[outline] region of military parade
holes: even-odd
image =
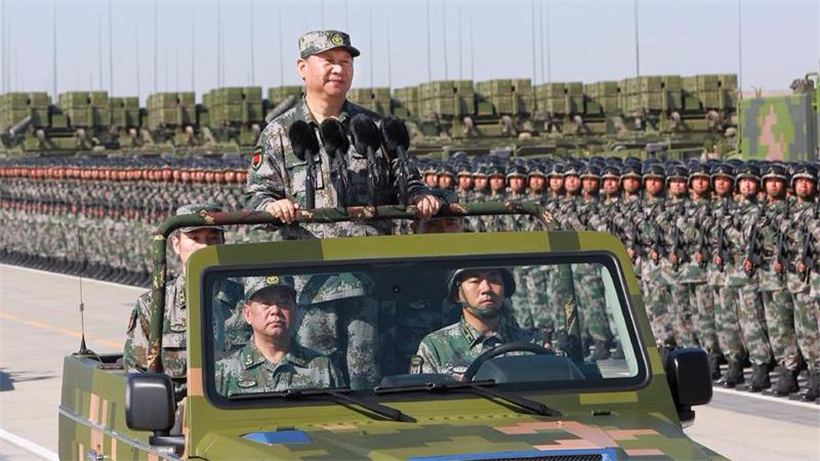
[[[21,83],[16,52],[11,59],[7,0],[0,1],[0,265],[0,318],[6,351],[0,364],[0,459],[246,459],[691,459],[772,458],[813,455],[820,386],[820,71],[794,77],[788,90],[769,92],[743,86],[741,8],[738,2],[738,73],[641,73],[638,0],[629,7],[634,15],[634,75],[583,82],[551,78],[550,2],[527,1],[532,71],[530,78],[476,78],[472,15],[465,35],[462,4],[457,6],[457,26],[441,1],[443,80],[432,77],[431,1],[426,1],[427,79],[423,83],[392,85],[390,23],[386,22],[387,86],[374,82],[373,9],[369,14],[369,45],[348,33],[348,2],[320,6],[322,27],[305,27],[279,54],[279,65],[295,75],[263,92],[254,71],[254,2],[249,2],[250,66],[246,84],[228,85],[225,78],[225,39],[222,2],[216,4],[217,85],[196,95],[196,20],[192,17],[190,89],[179,83],[179,48],[175,90],[168,85],[168,52],[162,91],[158,82],[158,2],[154,2],[154,84],[149,95],[132,94],[114,93],[113,6],[108,2],[108,43],[98,11],[99,80],[84,90],[57,91],[58,15],[54,5],[52,92]],[[53,360],[49,347],[69,337],[75,346],[60,352],[63,367],[37,376],[19,366],[16,359]],[[36,399],[50,414],[44,437],[29,431],[26,412]],[[447,32],[458,34],[458,70],[448,74]],[[325,8],[344,8],[344,28],[325,28]],[[368,86],[353,87],[355,67],[370,63]],[[461,39],[469,36],[470,77],[463,72]],[[108,91],[104,91],[103,44],[109,47]],[[30,384],[42,380],[51,387],[32,396]],[[72,291],[79,294],[78,308],[64,309]],[[23,388],[29,401],[8,399]],[[279,12],[279,42],[287,21]]]

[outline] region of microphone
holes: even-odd
[[[381,137],[377,126],[374,121],[364,114],[360,114],[353,117],[350,124],[354,147],[359,154],[367,156],[368,186],[368,202],[370,206],[377,206],[377,184],[380,183],[380,174],[376,164],[377,156],[376,152],[379,148],[381,144]]]
[[[337,206],[341,208],[346,208],[346,192],[349,181],[349,173],[347,167],[347,154],[350,144],[345,128],[338,120],[329,117],[320,124],[320,133],[324,144],[325,150],[333,162],[333,167],[336,173],[334,180],[334,184],[337,196]]]
[[[315,209],[316,168],[315,170],[314,155],[320,152],[320,147],[315,135],[313,128],[306,122],[297,119],[289,128],[288,134],[294,153],[298,159],[307,162],[307,171],[305,185],[305,205],[307,209]]]
[[[381,130],[385,152],[390,160],[398,159],[398,167],[397,171],[399,187],[399,198],[401,206],[407,206],[408,200],[408,183],[409,173],[407,151],[410,144],[410,139],[408,131],[405,124],[398,118],[394,116],[388,116],[382,121]]]

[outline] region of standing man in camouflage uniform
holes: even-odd
[[[214,226],[183,227],[171,239],[173,248],[180,262],[181,274],[174,280],[169,280],[166,285],[165,304],[165,313],[162,331],[162,350],[160,355],[164,372],[174,380],[179,390],[184,389],[187,372],[187,303],[185,294],[186,270],[187,259],[197,250],[205,247],[224,243],[223,228]],[[148,370],[148,354],[150,343],[152,295],[150,291],[139,297],[131,314],[127,329],[127,337],[124,349],[124,368],[130,372],[139,372]],[[219,353],[226,350],[224,326],[226,318],[242,297],[242,287],[229,281],[221,285],[214,300],[214,350]],[[221,208],[212,204],[194,204],[181,207],[176,214],[180,215],[205,212],[220,212]]]
[[[238,394],[255,393],[310,388],[333,388],[342,387],[341,373],[333,365],[328,357],[300,345],[294,338],[294,327],[296,312],[296,294],[292,277],[271,275],[262,277],[248,277],[245,281],[245,301],[242,310],[244,319],[252,329],[253,335],[244,347],[216,363],[216,389],[221,395],[229,396]]]
[[[267,211],[286,223],[280,230],[285,239],[320,238],[391,234],[393,227],[390,221],[348,222],[331,225],[310,224],[296,225],[300,209],[305,206],[307,162],[296,157],[288,136],[289,127],[298,120],[308,123],[319,138],[319,124],[329,118],[336,118],[346,127],[351,118],[360,114],[379,122],[378,115],[348,101],[346,95],[353,80],[353,59],[361,53],[351,45],[348,34],[337,31],[316,31],[304,34],[299,41],[300,57],[297,62],[297,69],[305,84],[305,95],[294,107],[272,120],[262,132],[254,153],[246,190],[247,208]],[[299,334],[300,343],[347,364],[342,369],[347,372],[351,388],[373,387],[380,378],[377,341],[377,309],[375,300],[368,298],[363,281],[345,280],[333,276],[302,278],[296,282],[302,318]],[[346,188],[346,203],[349,207],[368,204],[368,172],[367,156],[359,154],[352,144],[347,153],[347,165],[350,180]],[[337,206],[337,194],[332,176],[332,159],[323,147],[314,157],[316,174],[315,205],[320,208]],[[417,170],[413,169],[410,175],[408,192],[410,203],[416,205],[425,219],[437,213],[440,205],[421,181]],[[386,184],[378,188],[378,204],[397,204],[398,186]],[[397,177],[397,162],[393,167],[393,177]],[[305,282],[310,284],[310,290],[303,289]],[[348,338],[345,344],[340,343],[339,338]]]
[[[799,390],[797,378],[802,362],[794,328],[794,305],[786,284],[786,268],[780,260],[780,256],[789,256],[782,244],[791,224],[787,188],[789,184],[788,172],[784,166],[779,164],[770,164],[762,178],[763,186],[767,196],[767,202],[755,225],[758,229],[759,265],[748,259],[743,263],[748,274],[756,275],[763,303],[770,341],[779,376],[778,380],[772,388],[766,391],[778,395],[787,395]],[[753,234],[753,229],[748,229],[749,234]],[[750,245],[756,245],[755,241],[750,241]]]

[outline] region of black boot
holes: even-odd
[[[784,367],[780,366],[776,368],[779,373],[778,379],[777,381],[768,392],[764,392],[764,394],[776,396],[787,396],[792,393],[800,391],[799,390],[797,379],[800,370],[789,370]]]
[[[750,392],[760,392],[771,387],[771,383],[769,374],[770,368],[768,364],[757,365],[759,364],[753,364],[752,369],[751,381],[747,389]]]
[[[587,360],[597,361],[609,359],[611,355],[607,341],[601,340],[595,340],[594,345],[594,352],[589,356]]]
[[[813,402],[820,398],[820,369],[816,366],[810,370],[809,376],[809,380],[807,386],[806,392],[800,396],[800,400],[807,402]]]
[[[730,360],[728,366],[726,373],[722,376],[718,382],[721,385],[726,388],[734,388],[739,384],[743,384],[745,381],[743,370],[742,363],[734,360]]]
[[[713,382],[717,382],[721,379],[720,360],[720,356],[716,355],[711,355],[710,353],[709,358],[709,364],[711,377]]]

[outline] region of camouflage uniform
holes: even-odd
[[[252,337],[244,347],[216,363],[216,388],[219,393],[227,396],[239,394],[268,392],[295,389],[320,388],[336,388],[344,385],[339,371],[327,357],[293,342],[289,351],[281,362],[273,363],[267,360],[257,347]]]
[[[437,373],[453,375],[459,377],[465,372],[467,368],[481,353],[505,343],[518,342],[538,342],[538,338],[520,328],[510,314],[502,313],[497,331],[488,336],[484,336],[462,317],[458,322],[430,334],[422,340],[416,355],[411,362],[411,373]]]

